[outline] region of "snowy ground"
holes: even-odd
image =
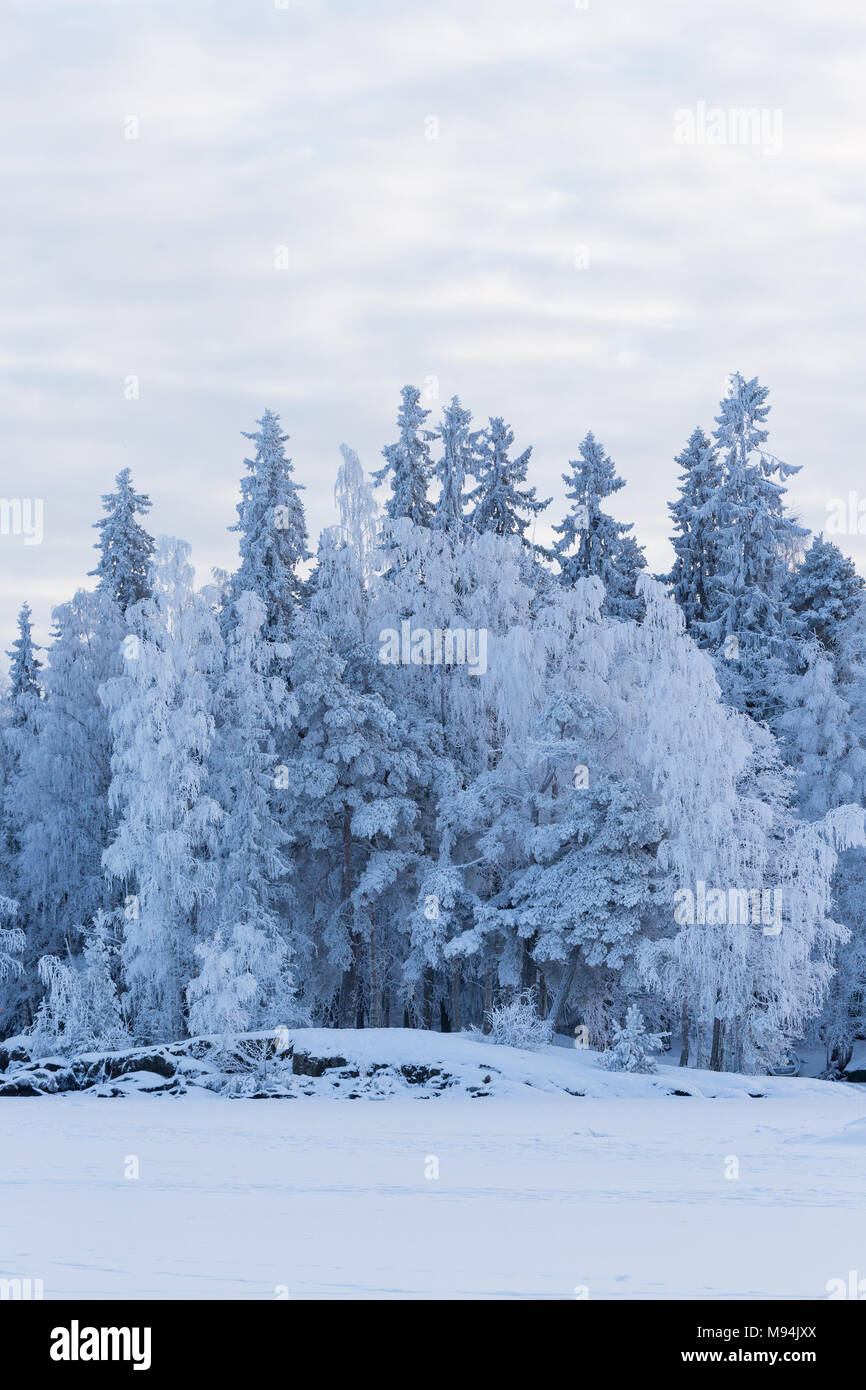
[[[559,1048],[528,1054],[456,1037],[404,1032],[293,1033],[294,1046],[340,1054],[352,1061],[439,1064],[464,1084],[434,1097],[418,1086],[377,1100],[326,1094],[327,1075],[315,1095],[277,1100],[228,1099],[203,1091],[103,1098],[91,1093],[0,1100],[0,1276],[42,1278],[46,1298],[571,1297],[583,1287],[591,1298],[826,1298],[826,1281],[866,1269],[866,1088],[807,1080],[723,1077],[663,1067],[656,1078],[619,1077],[597,1069],[594,1054]],[[489,1096],[469,1093],[480,1072],[492,1077]]]

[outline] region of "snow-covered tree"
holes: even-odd
[[[45,700],[32,701],[26,725],[21,728],[18,760],[9,786],[14,809],[11,817],[17,848],[13,861],[16,890],[27,922],[27,968],[43,955],[78,951],[81,928],[99,909],[109,909],[117,900],[117,890],[103,870],[102,857],[112,833],[113,819],[107,799],[110,780],[111,737],[107,713],[99,697],[99,685],[122,672],[121,643],[126,631],[116,604],[107,594],[80,592],[54,611],[54,631],[44,678]]]
[[[553,528],[560,538],[554,542],[553,551],[560,565],[562,583],[572,588],[578,579],[594,576],[604,584],[606,611],[616,617],[637,616],[641,608],[635,594],[636,576],[646,564],[642,549],[631,536],[632,523],[618,523],[600,507],[603,500],[625,486],[624,480],[618,476],[613,463],[590,431],[579,446],[579,458],[568,463],[572,473],[562,475],[567,485],[566,495],[573,505],[563,521]]]
[[[110,930],[108,917],[100,912],[90,930],[83,956],[78,962],[48,954],[39,960],[38,975],[45,990],[30,1033],[29,1043],[32,1054],[39,1057],[51,1053],[68,1055],[94,1048],[118,1049],[129,1042],[128,1028],[122,1014],[116,984],[112,972],[112,949],[109,943]]]
[[[685,447],[675,461],[681,469],[678,500],[668,504],[675,530],[672,544],[676,558],[669,577],[673,596],[685,615],[687,627],[707,619],[707,585],[716,568],[716,549],[712,518],[706,508],[722,480],[717,446],[697,427],[692,433]]]
[[[313,612],[303,618],[293,650],[292,679],[298,706],[295,747],[284,763],[295,857],[302,858],[307,872],[299,885],[294,919],[300,935],[313,922],[319,923],[331,975],[320,976],[319,990],[339,987],[339,1016],[345,1025],[366,1014],[378,1018],[376,903],[406,859],[396,863],[392,851],[410,832],[416,812],[410,789],[418,769],[412,751],[400,745],[397,717],[386,705],[379,693],[356,688],[351,669],[330,645],[327,625]],[[372,976],[369,995],[362,977],[365,956]]]
[[[381,450],[386,464],[372,476],[377,486],[389,479],[392,491],[385,503],[385,513],[390,520],[406,518],[417,526],[429,526],[432,518],[432,507],[428,499],[428,486],[432,473],[429,440],[435,437],[434,432],[425,428],[424,421],[431,412],[420,407],[420,392],[415,386],[406,385],[402,389],[397,421],[399,432],[398,440]]]
[[[637,1005],[631,1004],[628,1009],[624,1025],[613,1024],[614,1034],[612,1044],[599,1056],[599,1064],[609,1070],[633,1073],[653,1073],[656,1069],[655,1055],[664,1047],[664,1035],[651,1033],[647,1030],[643,1015]]]
[[[460,405],[459,398],[455,396],[443,411],[442,422],[435,435],[442,443],[442,456],[436,465],[436,475],[440,483],[440,493],[435,506],[432,523],[433,527],[453,538],[462,537],[467,523],[465,512],[467,475],[475,473],[479,431],[470,431],[471,413]]]
[[[338,469],[335,487],[335,500],[339,510],[341,539],[352,548],[355,564],[365,583],[370,579],[380,523],[379,509],[370,483],[367,479],[356,451],[341,443],[340,450],[343,462]]]
[[[247,591],[238,597],[226,647],[224,670],[216,676],[213,706],[216,730],[211,749],[210,791],[222,810],[216,851],[217,884],[215,893],[202,907],[197,921],[199,973],[187,988],[192,1032],[224,1032],[220,1018],[234,1017],[237,1032],[285,1022],[292,1011],[291,952],[280,910],[287,900],[289,864],[285,853],[290,837],[280,822],[275,801],[275,771],[282,761],[277,739],[291,721],[295,704],[282,677],[268,675],[269,653],[262,637],[266,611],[260,597]],[[212,987],[218,987],[220,999],[212,998]]]
[[[239,521],[229,529],[240,534],[240,564],[231,581],[231,596],[235,598],[246,590],[256,593],[265,605],[264,638],[271,643],[285,644],[290,639],[298,610],[303,601],[304,585],[299,566],[309,558],[306,521],[300,493],[303,487],[295,481],[292,461],[286,457],[284,446],[289,436],[281,432],[279,415],[267,409],[258,421],[259,431],[243,434],[255,444],[255,456],[244,460],[248,473],[241,483],[241,500],[237,506]]]
[[[247,920],[220,928],[212,938],[199,942],[195,948],[200,970],[186,989],[189,1005],[189,1030],[192,1035],[213,1035],[226,1042],[241,1033],[268,1026],[277,1018],[291,1018],[296,1012],[293,996],[293,980],[285,943]]]
[[[24,934],[17,926],[8,924],[15,921],[18,906],[16,901],[0,895],[0,986],[4,985],[10,978],[19,976],[22,972],[22,966],[19,958],[24,948]]]
[[[102,496],[103,508],[107,515],[93,524],[101,533],[95,546],[100,552],[97,568],[89,573],[98,577],[98,590],[113,600],[122,614],[131,606],[149,595],[148,574],[154,547],[153,539],[136,518],[147,513],[153,504],[146,494],[134,492],[130,468],[125,468],[115,477],[116,491]]]
[[[467,499],[473,506],[470,523],[479,532],[491,532],[502,537],[518,536],[524,546],[531,546],[525,532],[534,518],[548,506],[551,499],[537,500],[535,487],[524,487],[531,453],[531,445],[515,459],[509,458],[509,451],[514,441],[514,433],[501,417],[491,417],[487,429],[480,434],[476,454],[475,473],[478,483]]]
[[[17,622],[18,637],[13,641],[11,650],[6,654],[10,657],[9,680],[7,699],[11,714],[11,721],[15,726],[25,722],[28,710],[41,696],[39,672],[43,665],[36,655],[37,648],[33,638],[31,608],[25,601],[18,615]]]
[[[102,686],[114,740],[109,803],[120,814],[115,838],[103,856],[107,870],[122,884],[127,895],[121,956],[124,980],[137,1034],[146,1039],[180,1037],[184,1024],[184,990],[192,972],[194,937],[203,906],[212,900],[218,881],[217,843],[222,811],[210,792],[207,766],[214,740],[212,676],[222,662],[222,642],[215,614],[195,591],[187,544],[161,537],[151,572],[152,595],[126,614],[134,629],[124,644],[125,673]]]
[[[785,507],[785,481],[800,469],[774,457],[766,451],[769,391],[754,378],[748,381],[734,372],[717,418],[714,436],[722,471],[721,480],[703,508],[712,528],[715,566],[706,581],[707,618],[694,624],[699,638],[724,656],[719,662],[719,676],[729,698],[747,712],[764,719],[771,713],[778,673],[771,664],[781,656],[781,600],[785,574],[807,532],[797,524]]]
[[[864,580],[857,573],[851,560],[843,555],[837,546],[818,535],[814,537],[800,564],[785,577],[782,606],[789,616],[789,626],[798,637],[815,636],[826,647],[834,647],[840,634],[840,626],[855,614],[863,598]]]

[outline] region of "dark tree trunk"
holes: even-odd
[[[688,1007],[687,1001],[684,998],[682,1008],[682,1038],[680,1058],[679,1063],[680,1067],[687,1067],[689,1062],[689,1029],[690,1025]]]
[[[423,984],[423,1027],[432,1032],[433,1022],[434,990],[434,970],[432,966],[427,966],[424,971]]]
[[[358,996],[360,937],[354,929],[353,913],[350,902],[352,888],[351,875],[351,807],[345,806],[342,830],[341,896],[343,910],[348,915],[351,952],[351,962],[343,976],[340,992],[340,1026],[349,1026],[354,1014],[356,1021],[355,1026],[364,1026],[357,1023],[357,1018],[362,1012]]]
[[[578,954],[576,950],[566,963],[548,1018],[552,1035],[554,1033],[566,1003],[569,992],[576,972]]]
[[[461,1032],[460,989],[460,975],[458,963],[455,961],[452,966],[451,984],[452,1026],[454,1032]]]
[[[491,1027],[489,1019],[489,1013],[493,1005],[493,977],[492,968],[488,962],[485,969],[484,984],[484,1015],[482,1025],[482,1033],[489,1034]]]

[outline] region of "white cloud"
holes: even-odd
[[[820,10],[791,8],[787,1],[593,0],[581,11],[570,0],[522,1],[291,0],[285,11],[265,1],[134,4],[30,1],[7,12],[0,117],[7,132],[1,250],[9,287],[0,306],[6,491],[46,497],[46,541],[25,551],[0,538],[0,630],[7,646],[19,602],[32,599],[44,641],[49,607],[86,579],[100,495],[126,463],[154,500],[153,528],[189,538],[201,572],[234,559],[233,502],[245,446],[240,436],[266,404],[282,412],[314,533],[329,520],[339,440],[355,443],[369,467],[392,434],[399,386],[435,373],[443,401],[456,391],[478,415],[506,412],[520,442],[534,444],[534,481],[562,507],[561,472],[588,427],[604,441],[630,485],[616,497],[617,515],[634,521],[655,568],[666,564],[667,502],[676,484],[673,458],[696,423],[710,424],[728,370],[759,373],[772,390],[775,451],[804,466],[791,491],[807,525],[822,526],[828,498],[861,485],[864,400],[858,372],[863,316],[863,37],[858,0],[826,0]],[[673,112],[697,104],[782,110],[785,142],[778,156],[750,147],[680,147],[673,141]],[[121,383],[130,372],[141,378],[141,400],[124,401]],[[274,270],[273,248],[288,245],[290,270]],[[126,116],[139,116],[139,139],[124,139]],[[850,537],[850,550],[866,564],[866,538]],[[575,246],[588,247],[588,269],[574,269]],[[427,116],[438,117],[439,139],[424,139]]]

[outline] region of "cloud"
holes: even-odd
[[[30,0],[7,11],[0,112],[7,135],[1,249],[8,288],[0,308],[6,494],[45,497],[46,537],[39,548],[0,536],[0,635],[8,647],[19,602],[30,598],[44,642],[50,609],[86,580],[100,496],[126,464],[153,498],[152,529],[188,538],[202,580],[212,565],[232,566],[237,538],[229,534],[248,428],[267,404],[282,413],[314,533],[333,520],[332,486],[343,438],[373,467],[392,433],[400,385],[436,375],[443,401],[456,391],[478,417],[505,412],[521,445],[533,443],[533,483],[556,498],[545,523],[563,506],[562,472],[588,427],[603,440],[629,485],[614,501],[618,517],[634,521],[654,569],[668,563],[666,502],[675,492],[675,455],[696,423],[710,425],[729,370],[759,375],[772,389],[774,451],[803,467],[790,492],[807,525],[821,527],[830,499],[862,486],[863,393],[858,370],[863,313],[863,32],[856,0],[828,0],[819,13],[772,0],[696,5],[680,0],[516,3],[311,0],[135,4]],[[705,106],[781,110],[784,142],[778,155],[750,145],[680,146],[673,139],[675,110]],[[839,538],[866,566],[866,538]],[[123,395],[130,374],[141,382],[137,401]],[[288,270],[275,268],[275,247],[288,247]]]

